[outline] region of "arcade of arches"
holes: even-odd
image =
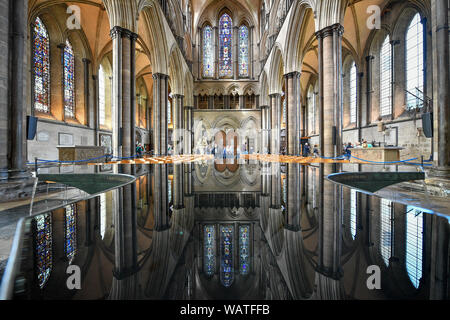
[[[37,159],[58,159],[61,146],[105,147],[106,152],[118,157],[136,157],[136,144],[142,144],[145,153],[153,156],[211,154],[233,157],[245,154],[300,155],[305,153],[305,142],[322,157],[331,158],[344,154],[345,145],[366,142],[374,147],[398,147],[400,159],[428,159],[431,168],[428,173],[447,182],[450,172],[450,88],[449,3],[447,0],[0,0],[0,19],[4,22],[0,33],[0,180],[7,184],[30,178],[30,164]],[[231,182],[238,173],[249,194],[261,186],[261,198],[246,194],[230,194],[228,200],[213,194],[196,196],[188,201],[200,210],[195,214],[206,219],[222,221],[221,209],[213,204],[220,201],[237,203],[229,206],[231,220],[239,213],[245,215],[245,224],[236,224],[236,234],[265,211],[277,217],[266,221],[267,225],[277,225],[277,219],[286,224],[288,230],[297,230],[290,210],[284,219],[279,193],[275,198],[263,197],[279,187],[260,180],[252,168],[239,167],[236,162],[216,164],[213,168],[198,168],[195,173],[200,194],[215,186],[204,178],[210,176],[228,192],[237,192]],[[288,271],[275,266],[280,253],[288,261],[283,250],[297,250],[302,245],[286,233],[286,239],[273,237],[266,263],[274,276],[265,280],[274,284],[294,267],[288,263]],[[311,185],[296,183],[305,168],[291,167],[281,173],[280,163],[268,169],[286,179],[282,182],[305,194],[309,191],[328,197],[331,188],[312,189],[315,172],[308,177]],[[273,298],[300,297],[314,287],[301,287],[302,279],[291,279],[298,287],[282,281],[282,287],[272,289]],[[316,278],[316,284],[326,282],[334,289],[339,269],[331,257],[334,255],[321,252],[325,258],[319,262],[332,278]],[[317,236],[332,242],[337,235],[330,227]],[[135,174],[134,169],[111,166],[112,173]],[[322,177],[335,172],[335,165],[316,170]],[[240,285],[254,291],[250,297],[261,297],[245,280]],[[175,181],[184,169],[175,169],[170,175]],[[155,168],[154,179],[169,173]],[[287,191],[286,207],[296,197]],[[176,292],[176,278],[166,279]],[[352,204],[356,196],[349,192],[344,194]],[[174,218],[177,210],[189,204],[174,205]],[[444,267],[434,271],[440,275],[447,274]],[[310,208],[319,208],[311,197]],[[448,297],[448,286],[439,297]],[[199,297],[208,297],[208,293],[197,291]],[[374,210],[367,199],[367,212]],[[205,232],[219,232],[209,226]],[[318,250],[332,250],[336,244]],[[171,195],[178,200],[176,187]],[[36,133],[30,137],[35,122]],[[162,230],[170,224],[161,222]]]

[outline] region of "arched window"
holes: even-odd
[[[284,92],[282,92],[282,125],[283,123],[285,128],[287,125],[287,110],[286,101],[286,97]]]
[[[203,77],[213,77],[214,75],[214,53],[212,39],[212,28],[208,25],[203,28]]]
[[[234,277],[234,269],[233,252],[234,230],[234,225],[221,225],[220,228],[220,254],[221,260],[220,269],[220,280],[223,286],[228,287],[233,283]]]
[[[46,213],[35,217],[35,249],[36,269],[39,287],[43,288],[47,281],[50,275],[52,268],[52,234],[51,215],[48,213]]]
[[[383,260],[386,266],[390,265],[389,264],[389,260],[392,255],[392,246],[393,232],[392,234],[393,226],[393,206],[392,202],[386,199],[381,199],[380,204],[380,252]]]
[[[241,225],[239,228],[239,246],[240,268],[240,274],[242,275],[246,275],[249,273],[250,269],[250,226],[248,225]]]
[[[392,69],[391,56],[392,58],[391,49],[390,38],[391,37],[387,36],[384,41],[381,47],[380,58],[380,115],[383,116],[390,115],[392,112]]]
[[[411,206],[407,206],[406,219],[406,267],[408,275],[415,288],[418,288],[422,277],[422,266],[423,244],[423,212],[418,208]]]
[[[66,257],[69,261],[71,263],[76,254],[77,246],[76,214],[76,204],[72,204],[65,207],[65,251]]]
[[[356,65],[354,62],[350,70],[350,123],[356,123],[357,121],[357,70]]]
[[[105,83],[105,75],[104,70],[102,65],[100,65],[98,74],[99,82],[99,91],[98,96],[99,102],[98,100],[99,106],[99,122],[100,126],[102,126],[106,125],[106,117],[105,90],[106,90]]]
[[[407,109],[413,109],[411,108],[421,107],[423,98],[424,84],[424,64],[423,25],[422,25],[419,12],[417,13],[412,20],[408,28],[406,35],[406,88],[408,92],[407,95]]]
[[[75,118],[75,87],[75,63],[73,49],[68,39],[64,48],[63,59],[64,84],[63,82],[64,89],[64,103],[65,117],[70,118]]]
[[[221,16],[219,23],[219,77],[232,77],[233,73],[232,56],[232,20],[230,16],[226,13]]]
[[[351,234],[353,239],[355,239],[357,231],[357,193],[355,189],[351,189],[350,194],[350,228]]]
[[[34,109],[39,112],[50,113],[50,58],[49,60],[50,52],[50,44],[48,33],[42,21],[37,16],[34,25],[33,61],[34,83]]]
[[[239,76],[242,77],[248,77],[249,75],[249,68],[248,70],[249,62],[249,31],[247,27],[248,26],[242,25],[239,30]]]
[[[205,225],[204,228],[204,273],[208,276],[213,276],[215,272],[216,268],[216,230],[214,225]]]

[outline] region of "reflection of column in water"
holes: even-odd
[[[291,163],[287,165],[287,204],[286,220],[285,227],[290,230],[295,231],[300,230],[300,199],[301,195],[300,191],[299,168],[300,165],[295,163]]]
[[[341,275],[340,268],[341,242],[342,214],[340,202],[340,187],[325,179],[329,174],[333,173],[333,166],[330,164],[320,164],[319,181],[319,193],[320,197],[319,216],[319,269],[325,274],[338,279]]]

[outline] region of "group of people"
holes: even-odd
[[[302,156],[304,157],[308,157],[311,153],[311,148],[308,142],[303,145],[302,152]],[[318,146],[319,145],[315,144],[312,151],[314,157],[319,157],[319,151]]]

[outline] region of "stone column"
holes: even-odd
[[[434,107],[434,160],[438,168],[433,172],[438,175],[450,176],[450,89],[450,67],[449,25],[449,18],[448,14],[449,6],[448,1],[442,0],[436,0],[432,2],[433,17],[436,17],[436,23],[433,23],[434,42],[433,42],[434,79],[433,84],[435,96],[433,107]]]
[[[110,34],[113,41],[113,108],[116,114],[116,120],[120,129],[114,136],[119,138],[118,150],[122,147],[119,153],[122,157],[131,157],[135,155],[135,143],[134,139],[135,135],[135,70],[135,46],[137,34],[117,26],[111,30]]]
[[[198,95],[194,95],[194,109],[198,109],[199,96]]]
[[[85,58],[82,59],[84,70],[84,107],[85,121],[85,125],[90,126],[90,114],[89,110],[90,94],[90,85],[89,87],[90,73],[89,66],[91,62],[89,59]]]
[[[287,114],[287,128],[286,132],[287,144],[287,155],[299,155],[300,133],[300,117],[301,113],[300,102],[300,89],[299,85],[300,73],[298,72],[292,72],[284,75],[285,83],[285,94]]]
[[[267,154],[269,151],[269,138],[270,124],[269,126],[270,120],[270,110],[269,106],[261,106],[261,132],[262,130],[261,139],[261,144],[260,153],[263,154]]]
[[[174,108],[174,132],[173,130],[174,135],[173,139],[174,145],[174,154],[179,155],[183,154],[184,134],[183,136],[184,124],[184,95],[173,94]]]
[[[230,96],[228,95],[224,95],[224,109],[230,109]]]
[[[280,138],[281,116],[281,93],[275,93],[270,95],[270,99],[271,121],[271,127],[270,134],[271,138],[270,149],[270,153],[276,155],[280,154]]]
[[[341,119],[342,115],[342,43],[343,27],[339,23],[331,26],[327,27],[316,33],[316,36],[319,42],[319,85],[320,97],[319,102],[321,118],[320,116],[321,155],[327,157],[333,157],[342,154],[342,145],[341,141],[342,131],[342,123]]]
[[[219,54],[220,50],[219,45],[219,30],[217,26],[215,27],[213,27],[214,35],[214,50],[215,54],[214,67],[214,77],[216,80],[219,79]]]
[[[197,51],[197,79],[201,79],[203,75],[202,68],[203,59],[201,58],[203,57],[202,52],[203,48],[202,41],[202,30],[199,26],[199,28],[197,28],[197,35],[198,39]]]
[[[193,130],[193,107],[189,106],[185,106],[184,109],[184,117],[185,127],[184,134],[185,132],[184,140],[185,144],[184,145],[184,154],[192,154],[192,150]]]
[[[168,128],[167,122],[168,122],[167,116],[168,98],[168,75],[157,73],[153,75],[153,97],[154,101],[153,106],[153,128],[154,150],[154,154],[158,156],[167,155],[167,150]]]
[[[214,97],[213,95],[209,95],[208,98],[208,109],[212,109],[210,110],[214,109]]]
[[[235,80],[239,78],[238,57],[239,47],[239,40],[238,42],[239,34],[239,29],[238,25],[233,27],[232,44],[232,53],[233,73],[233,79],[235,79]]]
[[[251,26],[249,30],[249,78],[253,80],[254,78],[254,34],[254,26]]]
[[[245,96],[243,95],[239,95],[239,109],[245,109]]]
[[[11,71],[9,75],[9,86],[10,90],[9,127],[0,129],[9,131],[9,138],[10,144],[8,169],[3,171],[6,172],[0,175],[6,179],[9,170],[9,179],[21,179],[29,177],[26,166],[26,111],[24,105],[24,83],[25,53],[24,43],[27,32],[26,30],[27,26],[25,12],[27,5],[27,1],[21,0],[9,1],[10,11],[10,38],[8,42],[10,46],[8,54]],[[2,74],[6,77],[9,73],[6,71]],[[6,145],[9,141],[1,141]],[[1,53],[6,55],[6,52]]]

